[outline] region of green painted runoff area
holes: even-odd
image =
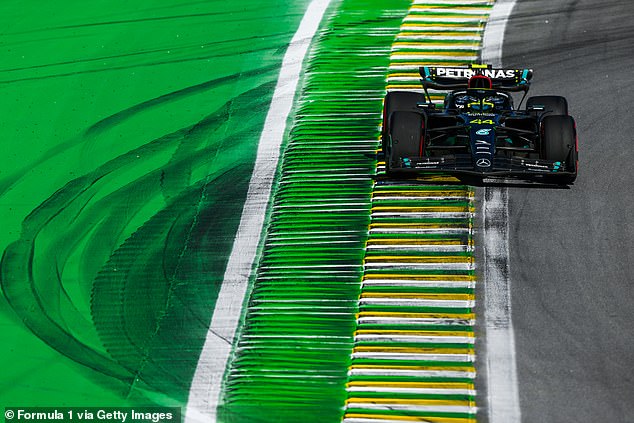
[[[45,2],[5,0],[0,3],[0,105],[2,148],[0,167],[1,274],[0,325],[4,343],[0,353],[0,406],[95,406],[184,405],[232,245],[255,156],[256,147],[284,53],[308,5],[308,0],[276,0],[251,2],[152,0],[131,1],[111,0]]]

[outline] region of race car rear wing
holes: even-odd
[[[475,75],[483,75],[491,79],[493,89],[504,91],[522,91],[527,92],[529,88],[532,75],[532,69],[502,69],[494,68],[490,65],[485,65],[473,64],[469,67],[430,67],[426,66],[418,68],[422,79],[421,81],[424,89],[454,90],[467,89],[469,79]]]

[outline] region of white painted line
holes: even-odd
[[[484,189],[482,217],[483,219],[484,259],[486,354],[488,401],[488,423],[521,423],[521,417],[516,360],[515,342],[511,311],[509,250],[508,205],[508,188],[488,187]],[[486,27],[483,40],[482,61],[497,67],[502,66],[502,51],[506,26],[516,0],[497,0],[493,8]]]
[[[433,64],[427,61],[422,61],[420,62],[409,62],[401,64],[395,63],[390,64],[389,69],[390,72],[402,72],[407,71],[418,72],[420,66],[436,66],[439,64]],[[416,89],[407,89],[414,91],[423,93],[422,88],[420,90]],[[430,95],[434,96],[435,92],[433,90],[429,90]],[[465,63],[461,63],[460,66],[461,66]],[[447,60],[451,60],[448,57]],[[451,62],[455,64],[455,61]]]
[[[420,234],[458,234],[469,233],[469,228],[415,228],[405,227],[401,228],[397,227],[375,227],[370,228],[370,233],[397,233]]]
[[[355,358],[381,359],[398,360],[409,360],[414,361],[418,360],[431,361],[437,361],[467,363],[475,361],[475,355],[471,354],[440,354],[418,353],[400,353],[378,352],[353,352],[352,357]]]
[[[411,325],[415,328],[416,325],[454,325],[473,326],[476,322],[471,319],[443,318],[409,318],[387,317],[359,317],[358,322],[360,327],[365,324],[402,325]]]
[[[486,25],[483,37],[482,56],[483,62],[491,64],[495,67],[501,66],[504,35],[509,17],[517,0],[497,0],[494,5]]]
[[[470,251],[470,247],[466,245],[414,245],[392,244],[388,245],[382,244],[378,244],[374,245],[367,245],[366,250],[375,250],[384,251],[387,253],[397,251],[420,252],[463,252]]]
[[[475,282],[471,281],[441,281],[431,280],[399,279],[365,279],[362,285],[379,286],[399,286],[403,287],[422,286],[441,288],[475,288]]]
[[[381,217],[385,216],[394,217],[425,218],[455,219],[458,218],[467,218],[472,217],[472,212],[430,212],[410,211],[406,210],[388,211],[376,211],[376,204],[371,214],[376,217]]]
[[[401,387],[385,386],[385,387],[373,385],[364,386],[362,385],[355,385],[347,388],[347,392],[372,392],[395,393],[431,394],[442,395],[476,395],[476,391],[469,389],[456,389],[448,388],[444,389],[440,388],[415,388]]]
[[[201,422],[214,422],[216,418],[216,411],[220,398],[223,378],[232,347],[262,231],[266,212],[279,158],[281,145],[286,129],[286,123],[292,107],[300,76],[304,59],[313,38],[317,31],[330,0],[313,0],[308,7],[304,16],[285,53],[277,83],[258,146],[257,156],[240,222],[210,325],[191,385],[185,417],[186,423]]]
[[[440,0],[414,0],[413,4],[418,5],[418,4],[429,5],[438,5],[447,6],[449,3],[453,6],[482,5],[486,5],[491,4],[491,0],[460,0],[456,1]]]
[[[397,343],[401,342],[406,343],[410,342],[414,343],[451,343],[472,344],[476,341],[474,337],[464,336],[436,336],[414,335],[382,334],[361,334],[359,335],[355,335],[355,341],[368,341],[383,342],[387,341]]]
[[[384,416],[381,416],[377,418],[356,418],[358,417],[351,418],[347,417],[342,420],[342,423],[411,423],[411,419],[408,417],[400,418],[396,417],[387,419],[384,418]]]
[[[388,286],[423,286],[443,288],[463,288],[473,287],[474,281],[449,280],[421,279],[416,278],[424,278],[424,275],[408,275],[400,274],[389,276],[391,275],[380,275],[382,278],[375,278],[376,274],[369,273],[370,277],[365,278],[362,283],[365,285]]]
[[[475,15],[485,18],[486,16],[486,11],[483,11],[482,8],[465,9],[433,8],[429,8],[421,6],[411,8],[407,19],[418,18],[421,20],[425,20],[429,17],[437,17],[433,14],[446,16],[445,19],[452,20],[456,17],[469,17]],[[432,14],[431,16],[427,14]]]
[[[438,31],[449,32],[480,32],[480,27],[478,26],[471,27],[467,26],[454,26],[450,27],[441,25],[422,24],[410,23],[406,23],[401,28],[401,33],[414,32]]]
[[[447,50],[456,51],[454,50],[463,51],[475,51],[479,50],[479,47],[473,43],[459,43],[455,42],[450,44],[448,43],[426,43],[422,46],[419,44],[415,44],[400,42],[396,42],[391,51],[404,51],[402,52],[410,51],[423,52],[428,51],[432,53],[434,52]]]
[[[440,201],[463,200],[463,201],[470,200],[471,197],[467,195],[453,195],[435,196],[422,194],[402,195],[398,195],[390,194],[386,192],[377,191],[372,197],[373,201],[380,200],[425,200],[429,201],[436,200]],[[439,215],[444,215],[445,213],[439,211]]]
[[[442,24],[446,23],[451,24],[459,23],[464,24],[478,24],[482,22],[486,19],[486,15],[483,15],[481,12],[471,16],[467,16],[467,14],[458,14],[455,16],[434,16],[420,15],[422,16],[411,15],[407,16],[404,20],[405,23],[412,23],[429,22],[435,24]]]
[[[447,270],[472,270],[474,267],[473,263],[468,262],[462,263],[448,263],[438,262],[422,263],[399,261],[401,262],[387,262],[365,263],[364,266],[367,269],[403,270],[418,270],[422,269]]]
[[[347,417],[342,420],[342,423],[411,423],[412,421],[411,417],[409,416],[400,417],[398,416],[387,418],[384,416],[379,416],[375,418],[369,417],[362,417],[364,418],[355,417],[353,418]],[[419,420],[419,421],[424,423],[424,420]]]
[[[448,405],[425,405],[407,404],[391,403],[381,404],[365,402],[349,402],[345,408],[361,408],[367,410],[388,410],[408,412],[424,412],[447,413],[468,413],[472,414],[476,412],[476,407],[454,405],[456,406]]]
[[[484,260],[486,350],[489,423],[519,423],[521,419],[519,399],[514,332],[511,315],[511,306],[508,249],[508,216],[507,189],[496,187],[485,187],[482,212],[483,218]]]
[[[415,41],[422,40],[427,41],[431,40],[438,41],[446,41],[450,42],[461,41],[475,41],[479,43],[480,37],[475,35],[457,35],[453,36],[449,35],[430,35],[426,34],[416,35],[411,35],[398,35],[396,39],[398,44],[400,42]]]
[[[395,52],[391,56],[391,60],[420,60],[428,62],[429,61],[460,60],[465,62],[477,60],[478,56],[474,54],[472,55],[463,55],[457,56],[450,52],[443,54],[407,54]]]
[[[367,368],[353,368],[348,371],[348,375],[363,376],[399,376],[422,377],[460,378],[470,379],[474,379],[476,375],[475,372],[469,371],[443,370],[417,370],[395,369]]]
[[[361,298],[359,301],[361,305],[369,304],[376,305],[382,305],[401,306],[406,307],[410,306],[415,307],[433,307],[456,308],[472,308],[476,302],[472,301],[458,300],[437,300],[415,299],[385,298]]]

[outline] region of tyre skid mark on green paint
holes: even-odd
[[[226,259],[222,253],[229,249],[247,183],[253,139],[261,127],[260,117],[252,112],[267,107],[278,63],[267,56],[246,71],[232,65],[209,76],[208,64],[203,77],[184,67],[177,83],[169,82],[156,89],[138,89],[108,104],[109,97],[94,94],[100,108],[92,114],[66,111],[55,110],[61,117],[78,116],[76,136],[40,143],[24,166],[4,175],[0,184],[0,195],[11,207],[16,198],[27,203],[41,197],[21,223],[19,240],[2,237],[8,244],[1,263],[2,293],[25,329],[18,333],[38,350],[16,364],[29,370],[17,385],[0,393],[11,398],[14,391],[27,392],[23,405],[52,405],[53,398],[63,397],[65,404],[87,406],[75,401],[111,401],[106,405],[183,405],[219,285],[214,275],[224,269]],[[220,57],[219,50],[206,49],[204,55],[187,49],[194,46],[169,40],[183,47],[174,58],[130,62],[133,57],[163,53],[163,49],[147,49],[107,57],[116,62],[100,63],[101,57],[90,57],[89,48],[69,54],[74,59],[50,61],[55,65],[11,66],[2,73],[3,90],[22,88],[27,96],[41,78],[58,85],[60,73],[76,78],[103,71],[97,92],[118,88],[107,78],[119,70],[160,64],[192,62]],[[45,360],[48,368],[61,367],[65,377],[52,383],[28,367]],[[250,37],[253,42],[264,36],[270,52],[285,45],[279,33],[279,17],[275,15],[275,34]],[[218,46],[230,44],[235,57],[244,40],[218,41]],[[142,77],[150,79],[165,71],[158,65]],[[170,111],[170,125],[151,119]],[[242,52],[251,56],[258,47],[251,43]],[[114,43],[106,49],[125,50],[134,40],[122,47]],[[182,104],[205,96],[202,112],[197,102]],[[124,82],[133,77],[118,74]],[[65,388],[78,393],[64,395]],[[32,116],[36,127],[41,117]],[[242,116],[239,127],[234,116]],[[19,202],[16,209],[27,209]],[[174,72],[165,77],[173,81]]]

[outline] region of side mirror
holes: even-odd
[[[429,102],[425,103],[417,103],[416,107],[420,109],[434,109],[438,107],[436,106],[439,106],[432,102]],[[440,106],[442,106],[441,104]]]
[[[529,111],[545,111],[545,106],[541,105],[532,105],[526,109]]]

